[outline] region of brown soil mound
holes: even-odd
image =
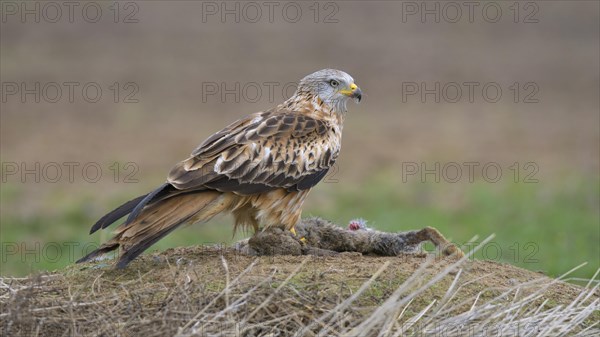
[[[253,257],[240,254],[234,250],[215,247],[193,247],[175,249],[141,257],[124,270],[113,270],[109,261],[76,265],[57,272],[20,279],[3,278],[0,290],[0,330],[4,336],[62,336],[66,335],[135,336],[211,336],[215,335],[240,336],[286,336],[294,334],[312,336],[320,332],[324,335],[392,335],[404,328],[405,332],[430,331],[432,323],[491,310],[499,317],[502,310],[518,303],[519,309],[513,313],[515,317],[531,317],[585,302],[593,310],[580,321],[570,318],[568,322],[575,322],[579,332],[598,320],[598,289],[587,289],[587,299],[576,299],[586,288],[550,279],[543,275],[496,262],[464,260],[461,264],[456,257],[436,258],[426,254],[391,257],[363,256],[357,253],[345,253],[335,256],[281,256]],[[482,318],[474,316],[468,320],[480,325]]]

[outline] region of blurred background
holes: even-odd
[[[163,184],[169,169],[212,133],[244,115],[269,108],[290,96],[298,79],[321,68],[339,68],[351,74],[365,94],[361,105],[350,105],[344,131],[343,149],[336,168],[311,192],[303,216],[317,215],[344,225],[352,218],[363,217],[378,230],[399,231],[434,226],[456,243],[479,242],[494,232],[496,238],[475,255],[557,276],[584,262],[589,263],[572,277],[591,278],[600,262],[600,134],[599,3],[592,1],[482,2],[471,8],[459,2],[402,2],[380,1],[291,2],[111,1],[60,3],[2,2],[1,44],[1,144],[2,180],[0,197],[1,276],[18,276],[37,271],[58,269],[71,263],[110,237],[110,230],[88,236],[89,227],[100,217],[120,204]],[[248,234],[233,235],[230,217],[220,217],[207,224],[195,225],[175,232],[152,247],[159,250],[179,246],[231,242]]]

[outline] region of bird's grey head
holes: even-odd
[[[362,98],[362,92],[358,86],[354,83],[354,79],[347,73],[339,70],[331,69],[323,69],[306,76],[299,83],[296,94],[309,93],[318,97],[334,111],[343,113],[347,111],[346,106],[348,100],[352,99],[358,104]]]

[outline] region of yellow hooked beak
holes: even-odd
[[[339,90],[339,93],[355,99],[359,103],[362,98],[362,92],[360,88],[354,83],[351,83],[349,87],[345,89]]]

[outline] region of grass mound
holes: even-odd
[[[0,283],[0,331],[6,336],[269,336],[442,336],[486,335],[509,336],[521,335],[540,336],[569,335],[591,336],[600,334],[597,323],[600,319],[598,282],[590,282],[587,287],[581,287],[508,265],[487,261],[449,258],[441,259],[426,255],[403,255],[396,257],[374,257],[351,253],[330,257],[306,257],[280,256],[255,258],[217,247],[193,247],[173,249],[158,254],[142,256],[124,270],[113,270],[107,262],[73,265],[61,271],[24,278],[3,278]]]

